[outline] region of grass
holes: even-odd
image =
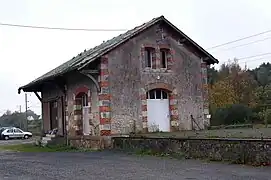
[[[185,155],[183,153],[179,152],[173,152],[175,153],[171,152],[172,153],[159,152],[153,151],[149,149],[148,150],[140,149],[141,150],[137,150],[134,152],[136,155],[143,156],[149,156],[164,157],[169,158],[180,159],[184,159],[185,157]]]
[[[94,150],[86,149],[80,149],[68,146],[60,145],[48,146],[44,147],[40,146],[37,146],[33,144],[20,144],[18,145],[6,145],[0,146],[0,151],[2,150],[7,151],[24,152],[81,152],[92,151]]]
[[[253,139],[258,139],[262,138],[267,139],[271,138],[271,130],[270,128],[266,128],[259,126],[251,128],[246,128],[226,129],[205,130],[197,131],[190,131],[170,132],[162,132],[152,133],[142,134],[142,136],[149,137],[165,137],[186,138],[232,138]]]

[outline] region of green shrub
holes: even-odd
[[[265,124],[271,124],[271,109],[268,109],[264,111],[263,110],[262,115],[264,119]]]
[[[220,125],[222,124],[227,125],[238,124],[251,123],[253,115],[252,110],[247,106],[239,104],[235,104],[233,105],[229,105],[228,107],[224,108],[218,108],[212,115],[211,124],[214,125]]]

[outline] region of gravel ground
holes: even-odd
[[[209,163],[201,161],[191,160],[176,160],[172,159],[146,156],[138,156],[104,151],[106,152],[65,153],[20,153],[4,152],[0,153],[0,180],[45,180],[52,179],[79,180],[92,179],[107,180],[111,179],[118,180],[139,180],[143,179],[150,180],[203,180],[207,179],[214,180],[266,180],[271,179],[271,168],[267,167],[261,167],[257,168],[253,167],[237,165],[231,165],[219,163]]]

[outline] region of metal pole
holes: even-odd
[[[28,126],[28,118],[27,120],[28,116],[27,114],[28,108],[28,102],[27,97],[27,93],[25,93],[25,106],[26,110],[25,113],[26,119],[24,125],[26,127],[24,127],[27,132]]]
[[[20,126],[21,129],[22,127],[22,119],[20,118],[19,122]],[[21,117],[21,105],[19,105],[19,109],[20,117]]]

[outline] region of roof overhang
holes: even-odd
[[[212,64],[216,64],[220,62],[215,58],[208,52],[199,45],[194,41],[190,38],[184,33],[169,21],[165,18],[162,15],[161,19],[162,18],[161,20],[165,22],[168,25],[182,36],[190,43],[196,48],[204,54],[205,54],[205,56],[203,60],[203,61],[207,62],[208,65]]]

